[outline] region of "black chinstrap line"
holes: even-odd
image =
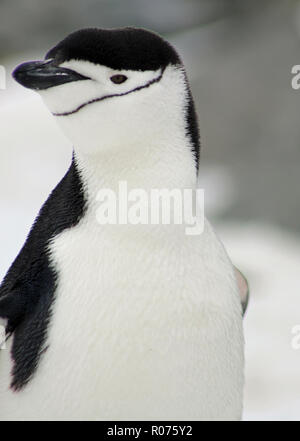
[[[137,87],[136,88],[126,92],[117,94],[106,95],[102,97],[94,99],[80,105],[75,109],[71,111],[67,112],[59,113],[51,113],[55,116],[68,116],[76,113],[88,105],[98,102],[103,101],[110,98],[117,97],[125,96],[134,92],[136,92],[145,88],[147,88],[154,84],[158,82],[162,79],[164,72],[166,68],[162,68],[160,75],[157,78],[153,79],[144,85]]]

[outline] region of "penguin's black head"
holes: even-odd
[[[72,60],[82,60],[105,66],[115,70],[152,71],[165,67],[169,64],[180,64],[180,59],[173,47],[166,41],[156,34],[144,29],[133,28],[111,29],[113,30],[92,28],[77,31],[71,34],[59,43],[47,53],[46,59],[52,59],[58,64]]]
[[[43,90],[71,82],[92,79],[75,71],[61,66],[64,63],[73,60],[84,61],[107,67],[119,71],[127,70],[136,71],[155,71],[170,64],[177,65],[181,63],[178,55],[171,45],[155,33],[143,29],[133,28],[111,29],[112,30],[91,28],[80,30],[70,34],[47,53],[44,61],[35,61],[21,64],[14,70],[13,75],[16,80],[25,87],[37,90]],[[124,76],[120,75],[114,79],[116,85],[124,82]]]
[[[156,34],[147,30],[134,28],[110,29],[98,29],[92,28],[77,31],[69,35],[47,53],[44,61],[38,61],[21,64],[13,73],[14,78],[24,86],[38,91],[52,113],[56,117],[65,132],[75,145],[87,144],[88,139],[94,150],[99,150],[99,138],[103,145],[119,145],[121,139],[124,143],[140,145],[141,141],[149,145],[155,136],[166,139],[173,136],[175,130],[184,131],[188,125],[193,128],[196,140],[198,135],[192,106],[192,101],[182,63],[175,49],[166,41]],[[187,119],[192,115],[194,119],[191,124]]]

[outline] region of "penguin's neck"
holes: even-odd
[[[136,148],[124,148],[112,153],[104,153],[96,155],[83,154],[81,149],[74,151],[74,159],[86,190],[90,198],[94,199],[100,189],[106,188],[117,191],[120,182],[126,182],[129,189],[142,189],[148,191],[152,189],[178,189],[182,190],[186,188],[195,189],[197,184],[197,170],[194,155],[189,140],[184,143],[179,139],[177,143],[174,137],[171,143],[163,142],[156,142],[146,145],[140,145]]]

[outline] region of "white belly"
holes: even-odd
[[[180,230],[173,238],[171,233],[165,236],[156,231],[144,235],[147,226],[126,235],[126,226],[92,227],[88,217],[75,228],[61,234],[51,245],[51,253],[56,267],[60,269],[56,296],[48,339],[49,348],[43,356],[33,379],[23,391],[14,394],[8,390],[11,363],[8,350],[0,351],[0,419],[85,419],[108,420],[166,420],[237,419],[241,418],[243,378],[243,345],[241,307],[231,265],[223,248],[208,225],[201,236],[187,236]]]

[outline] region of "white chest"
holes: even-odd
[[[55,418],[120,420],[141,419],[164,419],[239,418],[241,413],[243,374],[243,342],[239,301],[230,263],[222,247],[207,224],[204,233],[198,237],[185,236],[182,231],[165,237],[160,230],[147,235],[145,228],[129,230],[124,226],[122,234],[113,227],[101,227],[88,216],[77,227],[63,233],[53,241],[51,247],[52,261],[58,271],[58,284],[48,339],[48,348],[42,359],[34,379],[20,396],[28,415],[35,412],[35,418]]]

